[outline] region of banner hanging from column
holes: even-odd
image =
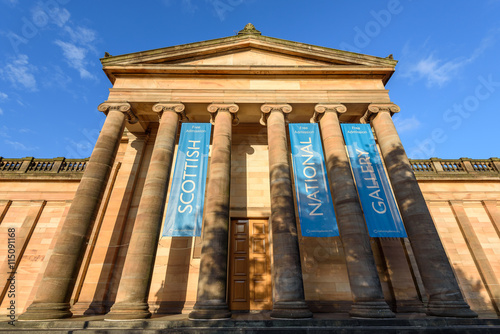
[[[341,126],[346,144],[351,165],[368,229],[371,237],[407,237],[402,220],[394,198],[383,166],[376,145],[371,128],[370,124],[349,124],[343,123]]]
[[[175,166],[169,198],[166,216],[162,236],[167,237],[174,236],[188,237],[197,236],[201,236],[202,221],[209,149],[211,128],[211,123],[183,123],[181,130]]]
[[[301,232],[303,237],[328,237],[339,236],[331,194],[327,177],[318,125],[315,123],[307,124],[289,124],[290,137],[292,154],[292,161]]]

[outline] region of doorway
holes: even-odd
[[[269,249],[269,240],[268,219],[233,219],[231,222],[230,260],[229,305],[231,310],[243,310],[247,311],[266,310],[272,309],[271,263]]]

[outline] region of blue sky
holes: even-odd
[[[36,1],[0,0],[0,156],[9,158],[31,156],[46,158],[62,156],[69,158],[89,157],[105,117],[96,107],[107,98],[111,84],[102,71],[99,59],[106,51],[113,55],[135,52],[234,35],[251,21],[264,35],[382,57],[392,54],[399,61],[395,73],[387,86],[392,100],[401,107],[401,111],[394,119],[410,158],[479,158],[500,157],[499,139],[500,85],[500,0],[468,1],[389,0],[377,1],[331,0],[327,1],[259,0],[197,0],[105,1],[47,0]]]

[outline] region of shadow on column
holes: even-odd
[[[110,308],[114,305],[116,298],[124,266],[124,264],[136,219],[138,206],[143,192],[145,180],[145,176],[140,176],[136,179],[136,185],[133,192],[129,208],[127,210],[127,216],[122,231],[113,231],[122,238],[116,242],[114,246],[110,246],[108,250],[108,254],[113,254],[113,248],[116,248],[116,253],[113,268],[111,271],[104,299],[106,306],[106,313],[109,313]],[[148,169],[151,156],[151,150],[148,151],[148,142],[144,146],[143,160],[137,173],[144,175]]]
[[[165,279],[162,284],[162,286],[155,294],[159,303],[159,307],[155,313],[160,314],[172,314],[181,313],[185,305],[186,301],[187,289],[190,265],[192,245],[193,237],[172,237]]]
[[[433,316],[470,318],[477,317],[476,313],[471,310],[464,298],[453,270],[440,239],[433,220],[404,150],[400,143],[389,148],[389,152],[383,152],[383,143],[381,143],[382,152],[395,195],[418,267],[426,290],[429,296],[429,300],[426,311],[427,315]]]
[[[116,295],[118,284],[113,284],[113,282],[119,282],[123,266],[123,261],[125,257],[119,262],[119,254],[124,245],[128,245],[130,239],[130,235],[124,237],[124,231],[128,228],[127,223],[129,211],[134,196],[140,197],[143,189],[136,189],[137,179],[130,177],[129,178],[125,189],[132,189],[130,201],[123,201],[119,208],[117,220],[123,215],[123,225],[119,228],[113,228],[113,231],[104,260],[104,264],[99,277],[95,293],[92,302],[84,313],[84,315],[95,315],[108,313],[114,301],[109,298]],[[140,153],[135,155],[134,165],[136,164],[140,166],[138,169],[142,169],[141,162],[144,155]],[[147,143],[139,143],[135,141],[131,145],[133,148],[145,150]],[[134,227],[130,225],[130,231]]]
[[[221,249],[228,250],[229,209],[228,205],[217,203],[213,200],[212,205],[211,214],[207,214],[204,220],[203,242],[199,274],[197,300],[192,312],[188,315],[190,319],[226,319],[231,317],[227,302],[227,268],[228,262],[227,253],[221,254]],[[207,192],[207,204],[211,202],[211,194]],[[207,237],[206,229],[210,229],[210,237]]]
[[[335,156],[335,151],[330,155],[325,156],[332,194],[338,226],[342,243],[344,249],[349,281],[353,303],[349,314],[354,317],[367,318],[391,318],[395,316],[385,299],[382,288],[364,217],[355,187],[350,165],[348,159],[341,160]]]

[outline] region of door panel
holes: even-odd
[[[230,306],[231,310],[263,310],[272,308],[272,294],[270,270],[270,261],[268,240],[268,224],[267,220],[232,220],[231,225],[230,272]]]

